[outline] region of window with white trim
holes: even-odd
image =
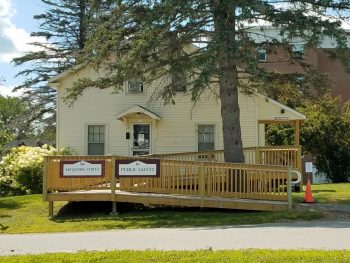
[[[133,93],[131,94],[138,93],[143,93],[144,91],[144,85],[142,81],[138,80],[129,80],[128,82],[127,89],[127,93]]]
[[[88,125],[88,155],[104,155],[105,153],[105,129],[106,131],[105,125]]]
[[[197,133],[198,135],[198,151],[201,151],[214,150],[215,144],[214,146],[215,140],[215,126],[213,125],[198,125]]]

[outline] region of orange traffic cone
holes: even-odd
[[[309,178],[307,182],[306,189],[304,199],[304,203],[313,203],[315,202],[313,196],[312,197],[311,184],[310,180]]]

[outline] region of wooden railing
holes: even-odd
[[[229,163],[204,161],[200,162],[171,160],[160,159],[160,177],[146,177],[122,178],[116,179],[115,174],[115,161],[128,159],[133,160],[137,159],[142,160],[141,158],[114,156],[49,156],[45,158],[43,186],[44,200],[46,193],[54,191],[95,190],[109,189],[113,192],[119,190],[123,191],[166,194],[172,194],[187,195],[203,197],[218,197],[255,199],[266,200],[279,200],[288,201],[288,196],[286,190],[290,188],[291,182],[287,167],[280,166],[245,164],[235,164]],[[97,178],[70,178],[60,176],[60,162],[70,160],[78,161],[82,160],[86,161],[99,160],[104,161],[104,166],[105,172],[103,177]]]
[[[259,153],[259,158],[256,163],[262,164],[275,165],[280,165],[288,167],[293,167],[291,168],[298,170],[300,173],[301,169],[301,146],[269,146],[267,147],[259,147],[257,148]]]
[[[107,156],[46,156],[44,162],[44,168],[43,185],[44,189],[43,193],[45,194],[45,187],[47,191],[66,191],[83,190],[106,189],[110,189],[111,176],[110,176],[113,172],[112,161],[111,157]],[[77,161],[81,160],[88,161],[103,160],[105,172],[103,177],[97,177],[99,178],[91,177],[92,178],[84,177],[79,178],[65,177],[61,177],[60,172],[60,167],[61,161],[70,161],[72,160]]]
[[[267,147],[252,147],[244,148],[245,163],[248,164],[277,165],[294,168],[296,170],[301,171],[301,146],[269,146]],[[216,150],[214,151],[190,152],[175,153],[167,154],[156,154],[146,156],[152,158],[159,158],[165,160],[193,161],[209,161],[224,162],[224,150]]]

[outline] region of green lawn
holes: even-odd
[[[115,229],[169,227],[211,226],[220,225],[255,224],[265,223],[282,222],[289,220],[309,220],[321,218],[323,214],[313,211],[271,212],[253,212],[243,211],[210,209],[202,210],[190,208],[155,208],[143,207],[139,205],[130,205],[122,204],[117,207],[121,214],[115,217],[109,215],[111,208],[111,204],[107,202],[85,202],[75,203],[55,202],[55,213],[58,214],[50,219],[47,215],[48,211],[47,207],[47,203],[42,202],[41,195],[29,195],[23,196],[0,198],[0,233],[24,233],[57,232],[86,231]],[[312,185],[312,189],[313,195],[317,203],[324,203],[350,205],[350,183],[343,183],[341,184],[334,184]],[[303,202],[304,193],[294,193],[294,202]]]
[[[47,203],[42,202],[41,195],[28,195],[23,196],[0,198],[0,233],[24,233],[57,232],[90,231],[98,230],[140,228],[171,227],[207,226],[224,225],[253,224],[279,222],[283,222],[287,220],[309,220],[321,218],[322,214],[314,211],[270,212],[255,212],[231,210],[204,210],[184,208],[147,208],[139,206],[125,205],[118,206],[121,215],[114,217],[109,215],[111,208],[111,204],[107,202],[84,202],[67,204],[63,202],[55,202],[55,212],[57,215],[51,218],[48,217]]]
[[[291,262],[293,263],[304,262],[313,263],[334,262],[341,263],[350,262],[350,251],[331,251],[309,250],[305,251],[276,250],[227,250],[221,251],[202,250],[198,251],[123,251],[101,252],[82,252],[73,254],[65,253],[34,255],[0,257],[0,261],[4,263],[11,262],[100,262],[124,262],[133,263],[137,262],[148,263],[165,263],[176,262],[185,263],[198,262],[215,263],[219,262],[252,263],[261,263],[270,262],[287,263]]]
[[[333,204],[350,205],[350,183],[339,183],[335,184],[325,184],[313,185],[311,186],[312,190],[312,193],[315,200],[315,202],[323,204]],[[294,202],[302,202],[304,198],[304,192],[293,195],[295,196],[294,197]],[[304,185],[304,189],[305,191],[305,187]]]

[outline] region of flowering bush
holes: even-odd
[[[36,147],[22,146],[17,148],[13,148],[8,155],[4,156],[0,164],[0,196],[24,193],[40,193],[42,189],[43,159],[44,155],[66,155],[70,154],[68,150],[64,149],[58,151],[53,147],[44,144],[42,147]]]
[[[17,184],[15,180],[9,176],[5,175],[0,175],[0,196],[15,195],[22,194],[23,192]]]

